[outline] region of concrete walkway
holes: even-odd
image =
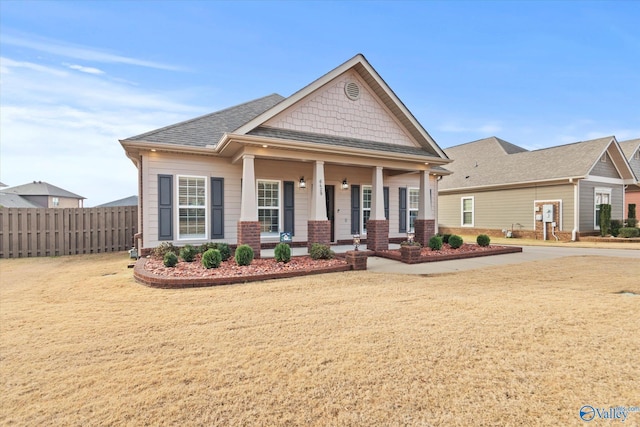
[[[516,245],[523,248],[523,252],[511,254],[489,256],[457,260],[433,262],[409,265],[396,261],[378,257],[368,257],[367,271],[385,273],[412,274],[430,274],[447,273],[493,266],[516,264],[525,262],[573,256],[598,256],[636,258],[640,263],[640,249],[613,249],[543,246],[526,246]],[[331,247],[337,253],[343,253],[354,248],[350,245]],[[307,255],[307,248],[292,248],[292,255]],[[261,250],[261,256],[266,258],[273,257],[273,250]],[[399,245],[390,244],[390,249],[398,249]],[[359,248],[366,251],[366,244]]]

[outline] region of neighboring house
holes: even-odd
[[[99,205],[95,206],[98,207],[109,207],[132,206],[137,206],[138,204],[138,196],[133,195],[126,198],[120,199]]]
[[[626,141],[623,141],[619,143],[635,175],[636,180],[640,180],[640,138]],[[640,184],[636,183],[636,185],[627,185],[625,193],[625,202],[624,219],[628,218],[629,208],[630,205],[635,205],[636,219],[640,219]]]
[[[495,137],[485,139],[449,148],[444,151],[454,161],[446,167],[454,173],[443,178],[439,186],[438,214],[440,229],[442,233],[505,235],[510,232],[516,237],[547,239],[578,240],[580,235],[598,234],[600,204],[606,203],[612,205],[612,219],[624,219],[624,186],[638,183],[615,137],[611,136],[603,138],[532,151],[519,147]]]
[[[437,231],[437,177],[449,173],[440,166],[449,163],[447,156],[362,55],[357,55],[287,98],[274,94],[217,112],[119,141],[138,169],[140,195],[140,247],[143,252],[167,241],[179,245],[218,241],[234,244],[249,244],[258,256],[262,245],[274,244],[289,235],[293,244],[309,246],[313,243],[352,243],[354,233],[362,235],[371,250],[386,249],[390,240],[405,240],[413,224],[417,240],[425,241]]]
[[[41,207],[16,194],[11,193],[7,193],[0,191],[0,207],[9,208],[36,208]]]
[[[78,195],[43,181],[33,181],[32,183],[1,189],[2,193],[14,195],[12,200],[19,204],[25,201],[34,206],[15,206],[2,205],[6,207],[30,207],[53,208],[72,208],[83,207],[83,203],[84,197]],[[14,196],[19,196],[22,201],[18,202],[18,199]]]

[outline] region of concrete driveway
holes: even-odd
[[[573,256],[600,256],[634,258],[640,260],[640,249],[611,249],[544,246],[522,246],[523,252],[519,253],[472,258],[468,259],[433,262],[409,265],[400,262],[378,257],[368,257],[367,271],[373,272],[396,273],[405,274],[433,274],[454,272],[487,267],[522,263],[527,262]]]

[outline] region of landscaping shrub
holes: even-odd
[[[165,267],[174,267],[177,265],[178,261],[178,256],[173,252],[168,252],[164,255],[163,259],[163,263]]]
[[[629,204],[628,207],[628,219],[635,219],[637,218],[636,213],[636,204]]]
[[[250,265],[254,257],[254,250],[248,245],[244,244],[240,245],[236,248],[235,255],[235,260],[238,265],[242,266],[246,266]]]
[[[205,243],[199,246],[199,253],[203,253],[210,249],[215,249],[219,250],[222,257],[222,261],[227,261],[231,256],[231,249],[229,244],[222,242],[218,243],[211,242]]]
[[[277,244],[274,250],[275,260],[278,262],[288,263],[290,261],[291,257],[291,249],[289,245],[285,243],[280,243],[278,244]]]
[[[633,227],[635,228],[629,227],[624,227],[619,229],[619,237],[626,238],[631,238],[640,237],[640,229]]]
[[[615,237],[618,236],[619,230],[619,229],[623,227],[623,222],[620,220],[611,220],[611,226],[610,224],[611,231],[611,235]]]
[[[457,235],[451,235],[448,240],[448,244],[449,244],[451,248],[456,249],[462,246],[463,242],[463,238]]]
[[[611,204],[600,204],[600,233],[602,237],[603,237],[610,233],[611,221]]]
[[[626,227],[628,227],[632,228],[637,227],[638,221],[636,218],[628,218],[626,221]]]
[[[208,249],[203,253],[202,258],[202,263],[204,267],[208,269],[213,268],[217,268],[221,265],[222,259],[221,252],[217,249]]]
[[[160,244],[160,245],[153,249],[152,253],[155,257],[163,259],[167,253],[171,252],[177,255],[179,251],[179,249],[170,242],[164,242]]]
[[[313,243],[310,250],[310,257],[315,260],[322,259],[330,259],[334,258],[335,253],[331,250],[329,246],[318,243]]]
[[[441,236],[440,234],[443,243],[449,243],[449,240],[452,235],[450,234],[442,234]]]
[[[442,248],[443,242],[442,238],[439,236],[434,235],[430,238],[429,243],[429,247],[434,251],[440,250]]]
[[[198,252],[198,250],[193,246],[189,244],[186,244],[180,251],[180,257],[186,262],[193,262]]]
[[[484,234],[480,234],[479,236],[478,234],[476,241],[479,246],[487,247],[490,243],[490,238],[488,235]]]

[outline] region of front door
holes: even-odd
[[[330,236],[331,242],[335,242],[335,214],[334,185],[326,185],[325,188],[326,203],[327,217],[330,222]]]

